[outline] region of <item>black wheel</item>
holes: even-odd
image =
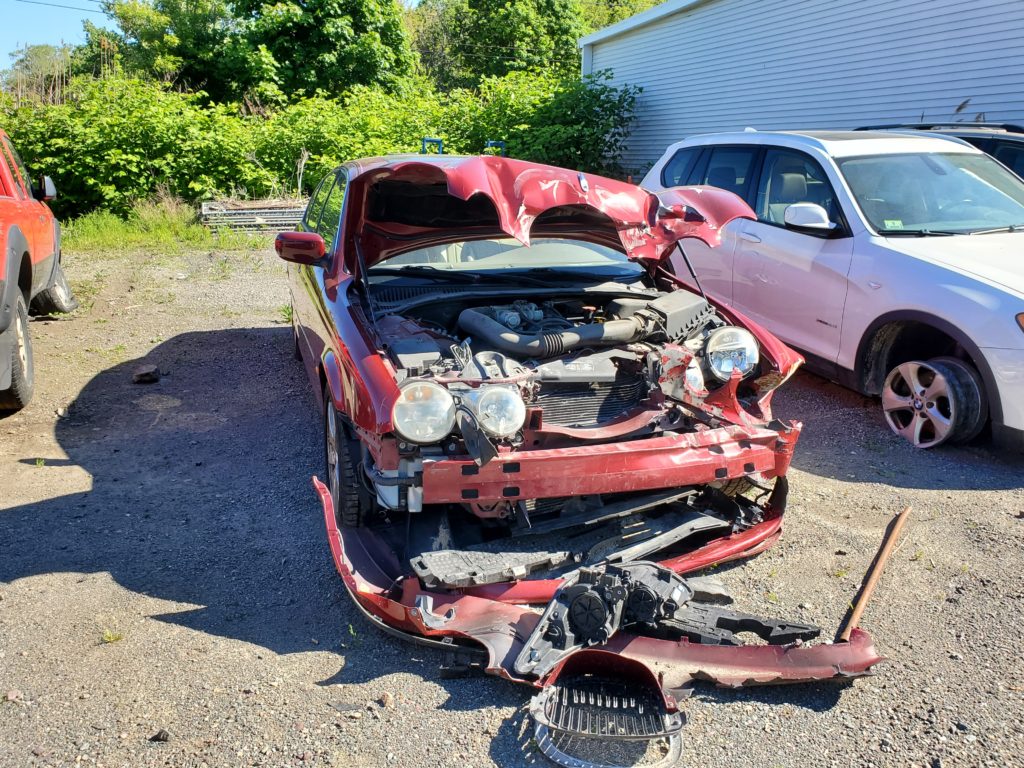
[[[344,424],[333,403],[329,391],[325,387],[324,398],[324,438],[326,471],[337,522],[341,527],[359,527],[365,524],[372,501],[367,490],[362,484],[360,475],[362,471],[360,461],[361,451],[358,439],[350,439]]]
[[[881,396],[884,417],[891,429],[917,448],[932,448],[947,442],[958,443],[967,442],[978,435],[987,421],[987,405],[983,384],[977,372],[967,363],[956,358],[940,357],[925,361],[908,361],[897,366],[886,377]]]
[[[42,315],[69,313],[75,310],[79,305],[77,301],[73,296],[60,262],[58,259],[55,269],[51,285],[36,296],[32,303],[32,311]]]
[[[28,308],[23,295],[18,291],[13,322],[6,333],[11,335],[12,342],[10,346],[11,364],[11,383],[8,389],[0,391],[0,410],[19,410],[25,407],[31,400],[34,388],[34,371],[33,356],[28,324],[29,320]]]
[[[931,359],[931,363],[941,365],[949,369],[955,379],[957,379],[964,396],[964,405],[961,409],[961,417],[957,432],[950,440],[956,443],[966,443],[976,438],[984,428],[989,416],[988,401],[982,377],[970,363],[955,357],[938,357]]]

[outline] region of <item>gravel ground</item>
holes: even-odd
[[[194,766],[510,766],[544,764],[530,744],[522,716],[529,690],[490,678],[443,679],[436,652],[411,647],[371,629],[350,604],[332,567],[309,477],[320,470],[319,422],[308,381],[291,355],[290,332],[280,309],[288,299],[282,269],[268,251],[160,256],[81,254],[68,257],[68,271],[84,305],[72,318],[32,322],[37,368],[37,396],[30,408],[0,422],[0,766]],[[688,702],[682,766],[1024,766],[1024,663],[1024,463],[980,448],[914,452],[885,430],[874,403],[812,376],[800,375],[778,395],[777,412],[807,423],[791,475],[791,504],[782,543],[746,564],[718,569],[743,609],[836,627],[892,515],[908,503],[915,507],[907,530],[863,622],[890,663],[855,684],[722,691],[702,686]],[[132,384],[132,370],[144,363],[156,364],[165,375],[154,385]]]

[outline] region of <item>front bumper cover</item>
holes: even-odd
[[[634,634],[623,628],[601,644],[577,649],[543,677],[516,671],[516,663],[541,620],[541,613],[528,605],[549,602],[563,583],[557,580],[495,585],[469,590],[422,589],[418,579],[405,575],[390,547],[369,528],[338,529],[329,490],[316,478],[312,479],[321,501],[331,551],[338,571],[352,599],[381,626],[411,639],[476,656],[487,673],[542,688],[552,683],[566,663],[571,662],[575,671],[607,668],[609,660],[640,670],[648,682],[655,679],[671,710],[675,708],[673,693],[700,679],[728,687],[844,679],[869,674],[873,666],[881,661],[867,632],[855,629],[849,642],[808,646],[796,641],[787,645],[715,645]],[[717,554],[739,556],[760,550],[778,534],[780,520],[776,517],[742,533],[742,542],[718,540],[702,550],[661,563],[678,574],[701,567]]]

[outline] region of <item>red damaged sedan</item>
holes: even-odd
[[[851,677],[879,662],[866,633],[855,631],[849,643],[804,645],[820,633],[815,626],[752,616],[722,607],[729,600],[716,581],[679,575],[765,549],[777,539],[786,502],[786,474],[801,424],[774,419],[771,393],[795,371],[802,359],[765,331],[714,300],[687,289],[672,273],[667,256],[691,237],[716,246],[722,225],[754,214],[737,196],[710,188],[676,188],[655,195],[625,182],[499,157],[402,156],[355,161],[338,169],[318,185],[299,231],[279,234],[275,247],[290,268],[295,344],[323,406],[326,485],[316,479],[336,565],[356,604],[382,629],[456,652],[475,667],[543,689],[532,708],[544,752],[559,760],[555,734],[642,739],[676,735],[681,722],[672,692],[697,677],[731,685]],[[752,633],[764,642],[744,646],[739,633]]]

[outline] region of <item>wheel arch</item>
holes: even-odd
[[[6,264],[0,261],[0,266],[4,267],[6,273],[0,274],[0,331],[4,330],[10,325],[15,299],[15,291],[22,291],[27,305],[30,304],[33,268],[27,239],[17,224],[7,227],[6,238],[3,245]]]
[[[984,383],[989,406],[989,413],[994,422],[1002,422],[1001,404],[993,373],[980,349],[961,329],[944,319],[928,313],[916,310],[897,310],[883,315],[876,319],[863,334],[857,350],[855,375],[858,387],[863,393],[875,395],[880,394],[882,385],[890,367],[887,359],[901,339],[901,334],[915,326],[937,332],[945,336],[961,349],[978,372]],[[883,356],[884,363],[881,367],[876,363],[878,356]]]

